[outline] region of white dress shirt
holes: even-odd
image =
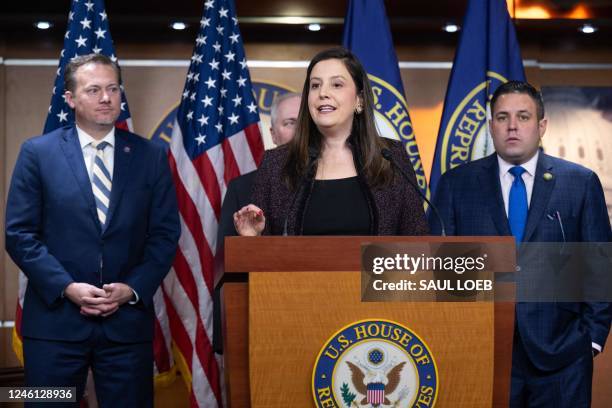
[[[94,145],[104,141],[110,144],[106,146],[103,151],[103,161],[105,166],[112,178],[113,174],[114,160],[115,132],[114,126],[109,133],[104,136],[100,141],[98,141],[77,126],[76,128],[88,175],[91,182],[93,179],[93,166],[97,151]]]

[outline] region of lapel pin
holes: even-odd
[[[123,150],[125,153],[129,153],[131,152],[131,148],[129,146],[125,146],[123,149]]]
[[[551,181],[553,179],[553,175],[551,173],[547,172],[546,171],[543,175],[543,179],[546,181]]]

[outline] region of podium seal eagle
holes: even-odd
[[[371,408],[382,407],[411,407],[420,408],[433,407],[436,401],[438,386],[438,377],[437,368],[432,354],[425,342],[414,332],[396,322],[379,319],[353,322],[332,335],[323,346],[315,362],[312,380],[312,392],[316,407]]]

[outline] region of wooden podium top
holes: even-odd
[[[508,236],[449,236],[445,237],[437,236],[293,236],[289,237],[277,236],[262,236],[258,237],[227,237],[225,243],[225,259],[224,272],[229,274],[236,273],[271,271],[342,271],[361,270],[361,245],[369,243],[483,243],[515,245],[514,237]]]

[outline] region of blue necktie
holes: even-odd
[[[527,170],[520,166],[514,166],[508,171],[515,177],[511,187],[509,195],[509,202],[508,217],[511,231],[518,244],[522,241],[526,224],[528,211],[528,205],[526,187],[521,175]]]
[[[103,151],[105,147],[111,145],[105,141],[93,146],[97,149],[94,161],[92,183],[92,188],[96,204],[98,217],[101,225],[103,228],[105,225],[110,199],[110,193],[112,185],[112,179],[104,163],[103,156]]]

